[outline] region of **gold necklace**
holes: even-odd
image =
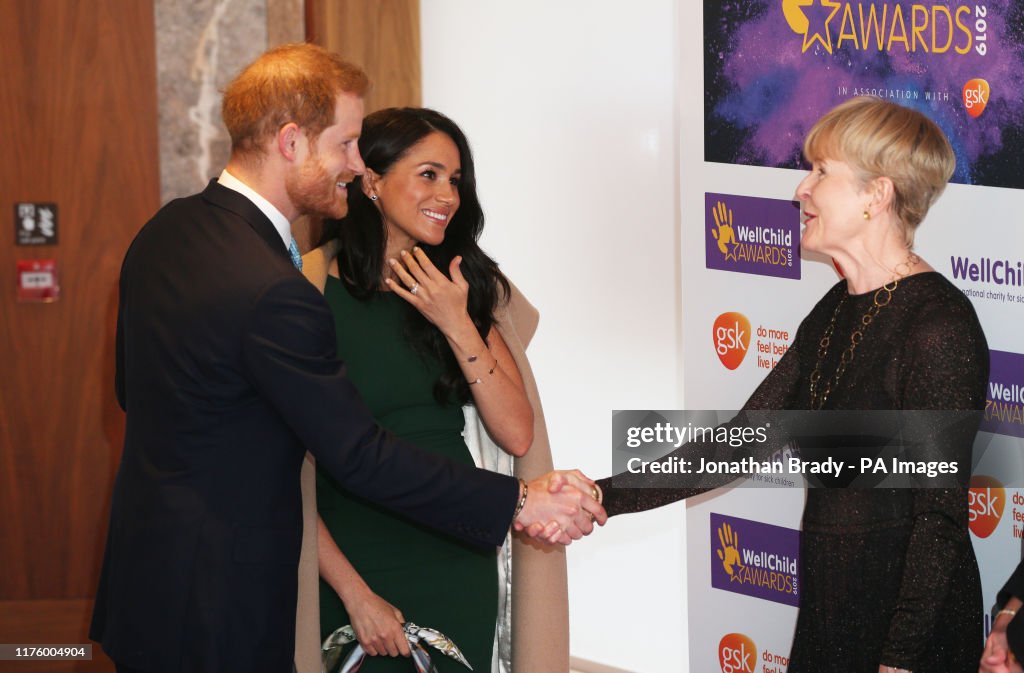
[[[854,358],[855,351],[863,339],[866,332],[881,310],[890,304],[894,293],[900,281],[905,278],[921,259],[915,254],[911,252],[907,259],[895,267],[893,279],[886,283],[875,292],[872,305],[862,317],[860,326],[851,333],[849,345],[842,354],[834,376],[826,380],[824,390],[819,393],[819,386],[822,376],[821,368],[828,352],[838,315],[848,296],[845,291],[836,307],[820,342],[816,365],[810,377],[811,410],[820,410]]]

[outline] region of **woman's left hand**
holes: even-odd
[[[457,328],[472,325],[467,309],[469,285],[460,271],[462,256],[456,256],[452,261],[449,269],[451,280],[438,270],[420,248],[414,247],[412,253],[402,251],[400,261],[389,258],[388,263],[402,284],[389,279],[385,281],[392,290],[412,305],[443,333],[449,337]]]

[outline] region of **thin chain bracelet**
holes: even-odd
[[[474,380],[468,381],[469,385],[479,384],[483,382],[481,378],[477,376]],[[494,364],[488,372],[488,375],[493,375],[494,371],[498,368],[498,363],[497,358]]]

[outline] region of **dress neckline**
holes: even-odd
[[[339,284],[347,291],[349,286],[345,284],[340,277],[328,273],[327,275],[328,283],[334,282]],[[381,289],[376,289],[374,297],[387,296],[397,296],[397,294],[391,290]]]
[[[848,300],[856,301],[866,297],[873,297],[875,293],[879,291],[883,286],[876,287],[868,290],[862,293],[852,293],[845,289],[847,287],[841,287]],[[900,280],[898,284],[903,285],[917,278],[937,275],[941,277],[941,273],[935,270],[924,271],[907,276]],[[840,282],[845,283],[845,279]]]

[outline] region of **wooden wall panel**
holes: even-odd
[[[90,598],[95,591],[113,476],[120,453],[124,422],[113,396],[113,341],[117,277],[121,259],[133,235],[159,206],[156,119],[156,76],[152,3],[135,0],[31,0],[0,0],[0,62],[5,65],[0,84],[0,119],[4,119],[5,147],[0,156],[0,359],[0,591],[0,601]],[[15,259],[54,258],[59,264],[62,295],[54,304],[19,304],[15,302]],[[15,247],[13,241],[13,203],[20,201],[57,202],[59,246]]]
[[[63,600],[0,601],[0,642],[6,644],[93,645],[92,660],[60,661],[0,661],[0,673],[114,673],[114,665],[98,645],[86,639],[87,628],[91,617],[93,601],[84,599]]]
[[[306,11],[307,39],[338,53],[348,60],[361,65],[369,74],[375,84],[366,100],[367,113],[386,107],[421,105],[422,92],[419,0],[307,0]]]
[[[306,36],[308,41],[322,45],[364,68],[374,83],[365,100],[366,113],[387,107],[422,106],[422,90],[419,0],[306,0]],[[319,220],[304,217],[293,223],[293,233],[301,250],[313,248],[320,237],[321,227]]]
[[[304,0],[267,0],[267,14],[266,19],[268,48],[285,43],[303,42],[305,38]]]

